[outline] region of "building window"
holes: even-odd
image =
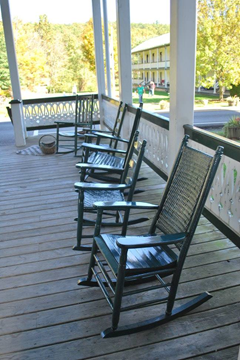
[[[154,54],[152,54],[152,61],[154,64]]]
[[[147,53],[146,60],[147,64],[149,61],[149,55]]]
[[[162,52],[160,52],[160,62],[162,62]]]

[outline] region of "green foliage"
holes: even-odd
[[[7,56],[5,42],[2,25],[0,28],[0,95],[7,96],[11,95],[10,94],[10,90],[11,86],[10,79],[9,69]]]
[[[240,97],[240,84],[238,85],[233,85],[232,83],[232,88],[230,90],[230,95],[232,96],[236,96]]]
[[[224,125],[223,130],[222,128],[225,137],[232,139],[240,139],[240,117],[232,116],[229,121]]]
[[[152,24],[132,23],[131,26],[131,44],[132,48],[136,47],[136,46],[145,41],[151,38],[170,32],[170,26],[165,24],[157,24],[159,23]]]
[[[13,23],[14,34],[15,38],[16,49],[19,71],[21,86],[28,89],[32,91],[34,90],[36,86],[43,85],[48,75],[47,55],[46,54],[39,35],[38,33],[34,31],[34,24],[25,24],[20,20],[16,19]]]
[[[36,92],[41,88],[47,88],[48,92],[54,93],[59,92],[71,93],[75,84],[78,92],[83,91],[97,91],[97,84],[95,70],[95,58],[94,45],[93,22],[91,18],[86,24],[73,23],[69,25],[51,24],[46,15],[40,15],[38,22],[34,23],[24,23],[18,19],[13,19],[13,25],[20,79],[22,89],[26,89]],[[169,31],[169,26],[156,23],[154,24],[132,24],[132,47],[133,47],[149,38],[160,35]],[[2,22],[0,22],[0,90],[10,93],[11,88],[7,57],[5,47],[5,41],[3,35]],[[114,59],[114,70],[116,82],[118,82],[118,63],[116,23],[109,23],[109,36],[110,50]]]
[[[234,116],[230,118],[230,119],[224,126],[225,129],[231,127],[239,127],[240,129],[240,117]]]
[[[91,71],[95,71],[95,61],[94,42],[93,24],[93,20],[91,18],[86,24],[83,30],[82,39],[82,44],[81,46],[82,52],[86,62],[87,62]]]
[[[240,0],[198,0],[198,23],[197,46],[196,82],[198,87],[200,81],[201,85],[208,87],[213,85],[215,78],[218,82],[220,99],[223,99],[224,87],[231,87],[231,84],[236,85],[240,84],[240,49],[239,45],[240,29],[239,25],[240,21]]]

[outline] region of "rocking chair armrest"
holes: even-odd
[[[118,190],[122,191],[131,187],[131,185],[123,184],[114,184],[96,183],[77,182],[74,185],[76,191],[79,190]]]
[[[107,210],[119,210],[123,211],[129,209],[149,209],[147,210],[157,209],[158,207],[158,205],[142,202],[130,202],[125,201],[107,202],[98,201],[93,204],[93,207],[98,209]]]
[[[112,131],[110,130],[93,130],[93,133],[99,133],[99,134],[103,133],[104,135],[104,133],[108,134],[112,134]]]
[[[116,242],[118,246],[119,247],[123,249],[139,248],[148,247],[153,247],[157,246],[174,244],[182,242],[185,238],[186,237],[186,233],[178,233],[176,234],[171,234],[155,236],[138,236],[140,237],[129,236],[125,238],[119,238]]]
[[[89,163],[80,163],[76,164],[76,167],[81,170],[99,170],[111,172],[117,173],[121,174],[124,170],[123,168],[121,169],[122,168],[113,167],[109,165],[101,165]]]
[[[94,134],[98,136],[99,137],[103,137],[107,139],[114,140],[116,140],[127,143],[129,142],[129,140],[119,137],[109,134],[99,133],[101,132],[95,132]]]
[[[111,148],[106,148],[100,145],[96,145],[91,143],[87,143],[86,142],[82,143],[81,147],[88,149],[91,151],[93,151],[97,152],[97,151],[110,153],[116,153],[125,154],[126,152],[126,150],[117,149]]]
[[[94,132],[87,132],[85,135],[86,140],[88,138],[92,139],[90,138],[97,138],[97,135],[94,134]]]
[[[75,124],[74,120],[73,122],[61,120],[55,120],[54,123],[58,125],[58,124],[61,125],[74,126]]]
[[[97,138],[99,137],[98,133],[101,133],[95,130],[91,130],[91,132],[85,134],[86,140],[87,142],[87,138]],[[111,135],[111,131],[103,131],[103,133],[110,133]]]

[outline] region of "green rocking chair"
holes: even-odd
[[[121,132],[123,124],[123,123],[127,109],[127,104],[124,105],[122,101],[120,101],[114,125],[112,131],[108,130],[94,130],[90,133],[85,135],[85,141],[88,143],[92,143],[93,138],[95,140],[95,144],[98,145],[102,146],[104,148],[112,148],[116,149],[118,144],[118,141],[121,141]],[[102,140],[106,140],[105,141],[105,143],[102,143]],[[106,142],[107,140],[108,142],[107,144]]]
[[[79,143],[80,140],[84,141],[86,132],[92,132],[93,120],[93,107],[94,95],[76,95],[75,116],[75,122],[71,124],[74,129],[67,131],[61,131],[60,126],[69,126],[69,121],[67,124],[63,121],[55,120],[56,128],[56,152],[59,154],[63,154],[73,152],[77,156],[78,151],[81,147]]]
[[[81,164],[77,164],[76,167],[81,169],[80,181],[85,181],[89,177],[99,180],[104,181],[112,182],[119,181],[119,177],[116,181],[114,176],[110,175],[108,170],[101,167],[106,166],[120,169],[124,168],[135,133],[138,128],[141,116],[142,109],[138,108],[135,117],[129,138],[130,139],[125,139],[117,137],[117,141],[111,148],[89,143],[83,143],[82,146],[84,154],[83,163],[93,164],[93,169],[89,168],[89,169],[85,171],[81,168]],[[127,148],[125,150],[116,146],[120,143],[126,144]],[[111,171],[112,175],[115,172]]]
[[[99,202],[95,203],[98,214],[92,250],[87,278],[79,280],[79,285],[90,286],[99,286],[112,310],[112,325],[101,333],[103,338],[129,334],[161,325],[187,313],[211,298],[210,294],[205,292],[177,308],[174,307],[179,281],[185,259],[217,169],[224,149],[220,146],[213,157],[188,146],[188,136],[186,135],[183,141],[167,183],[162,199],[147,235],[141,236],[126,236],[127,220],[130,209],[142,208],[147,210],[151,208],[151,204],[128,202],[117,202],[109,203]],[[125,210],[128,216],[123,221],[122,235],[104,234],[100,233],[103,212],[115,209]],[[121,312],[144,308],[148,307],[144,312],[136,313],[141,319],[144,313],[145,318],[137,323],[118,326]],[[151,305],[166,303],[166,309],[164,313],[145,321],[146,314],[151,313]],[[130,290],[126,285],[135,285],[134,290]],[[137,294],[134,301],[128,299]],[[150,291],[154,299],[150,299]],[[148,285],[144,284],[148,279]],[[149,280],[153,281],[150,285]]]
[[[135,192],[135,188],[146,146],[146,140],[142,144],[137,141],[139,132],[137,130],[133,139],[126,159],[124,168],[120,169],[109,166],[102,167],[111,172],[118,173],[121,177],[118,184],[95,183],[81,182],[75,183],[75,189],[78,193],[78,218],[76,219],[77,223],[77,244],[73,248],[73,250],[81,250],[90,251],[92,247],[89,245],[82,245],[82,238],[92,238],[94,235],[83,235],[83,230],[84,226],[94,226],[97,220],[88,219],[84,218],[84,214],[95,214],[96,218],[96,209],[92,208],[95,201],[113,200],[124,201],[126,195],[127,201],[131,201]],[[115,209],[111,212],[105,212],[104,214],[108,220],[107,222],[102,221],[102,225],[113,226],[122,226],[123,222],[121,211]],[[126,214],[125,216],[125,220],[128,225],[134,224],[148,220],[148,217],[142,217],[132,220],[126,220]],[[92,164],[81,164],[85,169]],[[109,217],[115,219],[109,221]]]

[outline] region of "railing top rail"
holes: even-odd
[[[76,95],[64,95],[66,96],[53,97],[55,96],[51,97],[42,98],[26,99],[22,100],[23,105],[33,104],[46,103],[59,102],[70,101],[72,100],[73,102],[76,98]],[[96,99],[98,98],[98,94],[96,93],[82,93],[84,94],[79,94],[80,97],[85,97],[89,96],[94,95],[94,99]]]
[[[240,148],[240,144],[239,144],[235,141],[229,139],[225,139],[221,136],[220,136],[190,125],[184,125],[185,133],[189,135],[191,139],[214,150],[219,146],[219,145],[224,147],[224,155],[225,155],[237,161],[239,161]]]
[[[158,125],[163,128],[169,130],[169,120],[167,117],[149,112],[145,110],[142,110],[141,118],[142,118],[154,124]],[[132,105],[128,105],[128,111],[135,114],[137,109],[136,107]]]
[[[169,130],[169,119],[166,117],[160,115],[154,114],[145,110],[142,110],[142,113],[141,117],[146,120],[157,125],[158,125],[163,128]],[[102,98],[107,101],[115,105],[118,105],[118,100],[114,99],[102,94]],[[137,110],[137,106],[132,105],[128,104],[128,110],[129,112],[134,114],[135,115]]]
[[[118,106],[119,104],[119,100],[111,98],[106,95],[102,94],[102,99],[107,101],[112,104]]]

